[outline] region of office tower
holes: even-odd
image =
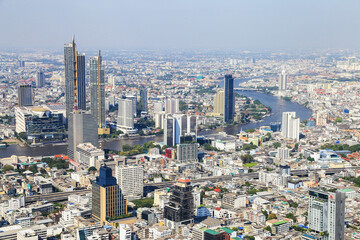
[[[174,114],[179,113],[179,99],[166,99],[165,104],[165,112],[167,113]]]
[[[99,147],[98,139],[97,126],[96,120],[94,119],[93,115],[84,111],[75,111],[70,114],[68,122],[68,148],[67,152],[69,157],[73,159],[77,160],[76,149],[77,146],[82,143],[91,143],[94,147]]]
[[[197,161],[198,157],[198,148],[197,143],[189,143],[185,144],[178,144],[177,146],[177,150],[176,154],[177,156],[177,160],[183,163],[185,163],[191,161]]]
[[[127,99],[120,99],[118,103],[118,113],[117,126],[117,130],[121,130],[125,133],[136,133],[136,131],[134,128],[134,115],[133,100]]]
[[[100,221],[101,225],[106,225],[120,216],[127,214],[127,202],[125,199],[119,186],[116,182],[116,178],[112,176],[112,169],[106,166],[100,167],[99,175],[96,179],[92,184],[92,216],[96,221]]]
[[[345,204],[346,194],[343,192],[326,192],[316,189],[309,189],[309,198],[310,196],[309,205],[308,217],[309,223],[309,228],[317,232],[328,232],[328,240],[344,240],[344,226]]]
[[[228,123],[232,123],[233,121],[235,107],[234,104],[234,80],[232,76],[233,75],[225,75],[224,94],[224,121]]]
[[[20,85],[18,88],[18,103],[19,107],[26,106],[30,106],[33,104],[32,87],[31,85],[27,84],[25,85]]]
[[[172,194],[170,196],[169,203],[165,206],[164,210],[164,214],[165,224],[168,228],[178,230],[179,224],[188,224],[193,222],[193,218],[194,198],[192,192],[192,187],[189,179],[180,179],[174,186],[172,190]]]
[[[145,111],[146,112],[148,111],[147,98],[147,89],[144,87],[143,86],[140,90],[140,103],[141,111]]]
[[[221,90],[216,93],[214,97],[214,113],[218,115],[224,115],[224,105],[225,96],[224,91]]]
[[[283,70],[280,75],[280,79],[279,84],[280,84],[279,86],[279,90],[286,90],[287,88],[287,75],[285,70]]]
[[[197,127],[197,120],[196,116],[190,116],[192,115],[187,116],[183,114],[175,114],[171,116],[167,116],[164,120],[164,144],[170,146],[174,146],[180,143],[196,141]]]
[[[43,71],[39,70],[37,73],[36,78],[36,86],[37,88],[41,88],[44,87],[45,83],[45,80]]]
[[[100,50],[98,56],[90,58],[90,78],[91,100],[91,112],[97,122],[98,128],[98,134],[110,134],[110,129],[106,128],[105,113],[105,89],[104,72],[104,68],[102,64],[102,59]]]
[[[144,175],[143,170],[143,166],[139,166],[119,165],[121,166],[116,166],[115,171],[115,175],[117,179],[118,184],[122,190],[123,195],[128,199],[132,197],[138,198],[143,196],[143,182],[144,181],[143,176]]]
[[[82,109],[80,110],[86,110],[86,103],[85,80],[85,55],[81,54],[82,55],[78,54],[76,47],[75,41],[73,36],[72,43],[68,44],[64,46],[65,73],[65,85],[66,107],[66,118],[69,119],[69,114],[74,110]]]
[[[284,138],[296,139],[296,141],[299,141],[299,131],[300,119],[298,118],[296,118],[296,112],[283,112],[282,119],[282,134]]]

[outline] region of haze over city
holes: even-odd
[[[59,50],[60,46],[71,36],[75,34],[82,49],[90,50],[100,48],[104,50],[139,49],[206,49],[227,50],[231,49],[248,50],[305,50],[335,48],[355,49],[360,47],[360,16],[357,12],[360,8],[360,2],[356,0],[338,1],[334,0],[302,1],[272,0],[226,0],[222,1],[214,0],[151,0],[122,1],[108,0],[103,1],[89,0],[66,0],[58,1],[38,0],[34,1],[20,0],[1,0],[0,5],[0,49],[46,49]]]

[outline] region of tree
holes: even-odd
[[[96,172],[97,170],[94,166],[90,166],[92,167],[89,167],[88,172]]]
[[[281,143],[279,142],[274,142],[273,145],[274,148],[276,149],[280,147],[281,147]]]
[[[270,215],[269,213],[267,220],[277,219],[277,218],[276,214],[272,213]]]
[[[262,212],[266,219],[267,219],[269,214],[268,213],[266,210],[262,210]]]
[[[254,160],[252,156],[253,155],[247,154],[241,156],[241,160],[243,161],[243,164],[250,163]]]
[[[38,171],[37,166],[35,165],[31,165],[29,168],[30,171],[34,173],[37,173]]]
[[[43,168],[41,168],[40,171],[41,174],[47,174],[47,171]]]
[[[270,226],[267,226],[263,229],[268,231],[271,232],[272,231]]]
[[[10,165],[4,165],[3,169],[2,170],[3,174],[4,173],[8,171],[14,170],[14,168]]]
[[[287,213],[285,217],[293,220],[295,224],[297,221],[297,220],[294,214],[290,212],[291,213]]]
[[[255,129],[247,129],[246,131],[247,133],[251,133],[255,132]]]

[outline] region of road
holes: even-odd
[[[37,195],[26,197],[26,202],[27,204],[42,200],[48,201],[49,202],[53,202],[66,201],[69,195],[74,195],[72,194],[80,195],[90,193],[91,190],[75,190],[77,191],[65,192],[59,192],[43,195]],[[199,183],[207,181],[214,182],[225,181],[229,181],[234,178],[245,177],[251,178],[258,179],[259,175],[257,171],[257,173],[246,173],[234,175],[228,175],[212,177],[191,180],[192,183]],[[303,170],[295,170],[291,171],[291,175],[296,176],[303,176],[308,175],[309,172],[313,172],[322,170],[326,170],[326,174],[332,174],[340,172],[346,169],[360,169],[360,167],[351,167],[349,168],[323,169]],[[176,181],[169,181],[165,182],[157,183],[152,183],[144,184],[144,187],[151,188],[157,188],[169,186],[173,185]]]

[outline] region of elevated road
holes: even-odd
[[[50,202],[55,202],[66,201],[70,195],[80,195],[88,193],[92,192],[91,191],[92,190],[85,190],[80,190],[65,192],[57,192],[48,194],[40,195],[27,196],[25,199],[26,204],[29,204],[38,201],[44,200]]]
[[[84,190],[79,190],[68,192],[60,192],[52,193],[44,195],[37,195],[26,197],[26,204],[29,204],[38,201],[44,200],[50,202],[55,202],[66,201],[71,194],[80,195],[92,192],[86,189]],[[247,173],[232,175],[228,175],[204,178],[191,180],[192,183],[199,183],[209,181],[214,183],[221,181],[230,181],[233,179],[241,177],[246,177],[255,179],[259,179],[259,173],[258,172],[254,173]],[[326,170],[326,175],[334,174],[342,171],[348,169],[360,170],[360,167],[352,167],[348,168],[343,168],[323,169],[301,170],[292,170],[290,175],[297,176],[307,176],[310,172],[314,172],[322,170]],[[159,188],[173,185],[176,181],[168,181],[166,182],[156,183],[152,183],[144,184],[144,187],[149,188]]]

